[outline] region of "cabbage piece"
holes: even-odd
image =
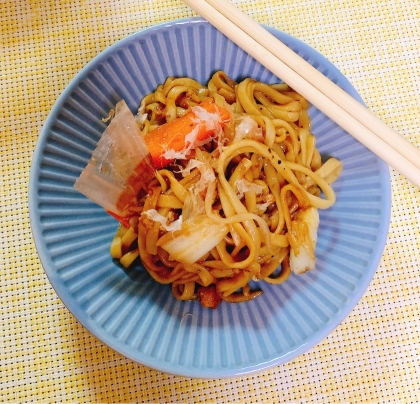
[[[202,215],[184,223],[179,234],[175,233],[173,238],[160,246],[170,254],[169,259],[187,264],[191,264],[197,261],[224,239],[229,229],[227,225],[213,222],[208,216]]]
[[[88,164],[74,185],[77,190],[102,207],[106,210],[122,216],[124,215],[124,209],[138,194],[142,187],[154,177],[155,169],[153,165],[149,151],[134,117],[123,99],[116,106],[115,115],[101,137]]]
[[[200,179],[194,186],[194,192],[196,193],[200,193],[207,189],[210,184],[216,180],[216,177],[213,168],[208,164],[203,163],[203,164],[197,166],[198,171],[199,169],[200,175]]]
[[[196,217],[205,214],[205,202],[198,193],[194,192],[194,189],[189,188],[187,198],[186,196],[182,210],[182,216],[184,220],[189,220]]]
[[[315,267],[315,251],[317,239],[317,231],[319,224],[319,214],[317,208],[311,207],[296,214],[293,220],[296,221],[301,221],[305,223],[307,227],[308,233],[299,238],[300,243],[299,248],[299,252],[297,255],[292,247],[290,253],[290,266],[292,271],[296,274],[302,274],[309,270],[313,270]]]
[[[207,163],[195,159],[191,159],[185,168],[181,170],[183,177],[188,176],[193,169],[197,169],[200,173],[200,179],[194,184],[188,188],[188,195],[184,202],[184,205],[182,214],[186,221],[187,220],[197,216],[203,214],[205,210],[204,198],[200,195],[208,188],[209,184],[216,180],[213,168]]]

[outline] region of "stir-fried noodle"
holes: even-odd
[[[180,300],[199,299],[203,306],[216,308],[220,301],[239,302],[250,300],[262,293],[249,287],[250,280],[279,284],[285,281],[291,272],[301,273],[314,268],[316,237],[319,218],[318,209],[326,209],[335,202],[335,194],[330,184],[337,178],[341,170],[341,163],[332,157],[324,163],[317,149],[308,113],[309,103],[285,84],[267,84],[248,78],[238,83],[219,70],[213,76],[206,87],[191,78],[170,78],[142,100],[136,119],[144,136],[165,124],[192,114],[197,125],[206,125],[210,135],[201,140],[190,136],[181,150],[171,148],[171,141],[161,145],[165,161],[137,200],[127,205],[125,214],[130,218],[128,227],[120,226],[111,247],[112,256],[128,267],[139,257],[150,275],[158,282],[172,285],[172,293]],[[205,102],[213,104],[215,113],[209,112],[201,107]],[[221,119],[221,110],[228,111],[228,119]]]

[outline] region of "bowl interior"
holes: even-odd
[[[136,111],[143,96],[152,91],[169,76],[189,76],[205,84],[216,70],[224,70],[233,79],[252,77],[265,82],[278,82],[277,78],[204,20],[197,18],[167,23],[141,31],[118,42],[102,53],[81,70],[58,99],[44,125],[35,151],[30,179],[30,217],[37,249],[46,272],[57,293],[68,308],[83,325],[106,344],[127,357],[150,367],[170,373],[193,377],[231,377],[257,371],[288,361],[320,342],[345,318],[360,298],[374,275],[386,241],[390,212],[390,183],[388,166],[314,107],[310,111],[318,147],[323,155],[332,155],[342,160],[344,167],[342,175],[334,186],[338,202],[331,208],[321,212],[316,270],[301,276],[291,276],[287,282],[279,286],[260,284],[265,294],[251,302],[236,304],[223,303],[218,310],[203,309],[198,302],[180,302],[173,297],[169,286],[157,285],[141,266],[125,270],[113,261],[109,254],[109,246],[117,226],[116,221],[74,189],[73,184],[89,160],[92,151],[106,126],[101,120],[119,100],[125,99],[132,112]],[[309,46],[279,31],[266,28],[357,99],[361,99],[346,78],[329,62]]]

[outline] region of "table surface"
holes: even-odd
[[[253,375],[229,379],[205,380],[184,378],[159,372],[127,359],[106,346],[84,329],[63,304],[48,281],[37,254],[31,232],[28,208],[28,180],[32,157],[40,130],[55,100],[79,70],[96,55],[123,37],[157,23],[196,15],[183,1],[173,0],[77,0],[13,1],[0,0],[0,92],[3,100],[0,106],[0,152],[1,160],[0,191],[0,394],[3,401],[142,402],[273,402],[418,402],[420,398],[420,296],[418,270],[420,266],[420,191],[403,177],[391,169],[392,202],[391,219],[387,242],[377,271],[364,296],[347,318],[321,343],[289,363]],[[306,42],[335,64],[349,78],[371,111],[420,148],[420,2],[416,0],[268,0],[264,1],[236,0],[235,4],[257,21],[282,30]]]

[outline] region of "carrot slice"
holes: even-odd
[[[194,110],[181,117],[177,118],[172,121],[166,123],[147,133],[144,138],[152,158],[154,165],[157,169],[164,167],[176,158],[166,157],[174,153],[165,153],[169,151],[181,152],[190,147],[191,143],[188,139],[191,133],[194,138],[194,142],[201,144],[212,136],[214,132],[214,122],[210,122],[206,120],[201,120],[199,115]],[[230,117],[228,110],[219,106],[211,99],[207,99],[198,105],[202,108],[209,114],[215,114],[219,115],[218,123],[222,127],[229,121]]]
[[[112,212],[112,211],[107,210],[106,212],[111,216],[113,217],[123,225],[127,228],[131,227],[130,226],[129,219],[131,218],[127,217],[123,217],[117,214]]]

